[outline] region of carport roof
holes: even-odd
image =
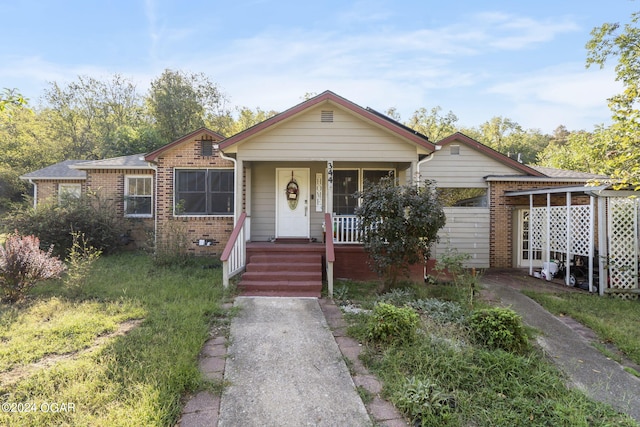
[[[608,189],[611,185],[602,185],[598,186],[571,186],[555,187],[539,188],[527,190],[505,191],[505,196],[514,196],[533,195],[546,194],[569,193],[593,193],[595,196],[597,192]]]

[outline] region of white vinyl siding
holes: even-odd
[[[318,107],[282,123],[263,133],[251,138],[237,147],[238,157],[244,160],[277,161],[300,160],[370,161],[379,161],[383,159],[396,162],[411,162],[416,160],[417,155],[416,146],[382,128],[338,108],[334,108],[333,123],[321,123],[322,107]]]
[[[449,249],[455,249],[460,253],[470,254],[471,258],[465,263],[465,267],[485,268],[489,268],[490,224],[490,213],[488,208],[454,207],[443,208],[446,216],[446,224],[438,233],[440,240],[436,247],[432,256],[437,257],[445,253]]]
[[[435,179],[437,187],[479,187],[486,188],[487,184],[484,178],[489,175],[521,175],[522,173],[489,157],[489,156],[463,144],[459,144],[459,154],[451,154],[449,148],[444,148],[434,154],[434,158],[421,166],[420,172],[423,179]]]

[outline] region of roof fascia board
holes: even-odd
[[[593,179],[581,178],[564,178],[541,176],[488,176],[484,177],[485,181],[490,182],[538,182],[561,183],[587,183],[593,181]]]
[[[86,180],[86,177],[31,177],[23,175],[18,177],[20,179],[28,181],[41,181],[45,180],[50,181],[82,181]]]
[[[606,189],[610,186],[606,185],[601,186],[580,186],[558,187],[528,190],[508,191],[504,193],[506,197],[513,196],[534,195],[547,194],[570,193],[596,193]]]

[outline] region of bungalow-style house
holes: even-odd
[[[222,257],[225,283],[236,273],[243,272],[239,285],[246,292],[268,294],[273,291],[319,296],[323,277],[332,292],[333,278],[369,279],[373,275],[366,265],[367,257],[359,243],[354,212],[358,202],[351,194],[363,188],[363,182],[393,174],[401,184],[416,184],[425,179],[434,180],[446,203],[447,223],[433,252],[436,256],[451,248],[470,254],[469,268],[542,266],[542,256],[531,248],[529,224],[530,197],[516,192],[562,186],[583,187],[594,175],[528,166],[507,157],[462,134],[454,134],[437,143],[382,114],[326,91],[227,139],[203,127],[150,153],[93,161],[67,161],[21,176],[34,184],[34,205],[63,193],[78,193],[90,190],[116,201],[117,210],[130,222],[134,243],[143,244],[145,228],[159,239],[171,220],[182,219],[189,242],[189,253]],[[412,274],[415,279],[424,279],[424,266],[418,266]]]

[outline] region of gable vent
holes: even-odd
[[[206,157],[214,156],[213,155],[214,148],[213,141],[211,140],[201,140],[201,156]]]
[[[460,145],[451,145],[450,148],[450,154],[453,155],[460,155]]]
[[[324,111],[321,111],[321,122],[324,123],[332,123],[334,120],[333,111],[326,110],[322,110]]]

